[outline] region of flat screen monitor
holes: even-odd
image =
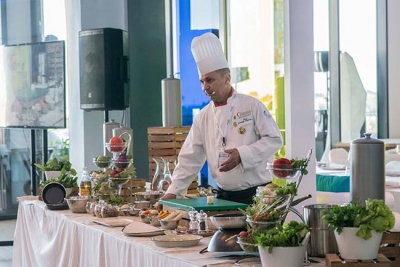
[[[55,41],[51,42],[47,42],[0,46],[0,127],[5,128],[37,128],[39,129],[66,128],[65,95],[65,41]]]

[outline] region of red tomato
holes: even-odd
[[[292,166],[290,160],[286,158],[281,158],[274,160],[273,165],[274,168],[273,173],[276,177],[280,178],[284,178],[288,176],[291,172],[292,170]],[[284,171],[287,169],[289,171]]]
[[[120,137],[112,137],[109,142],[110,146],[110,151],[113,152],[120,152],[124,150],[125,148],[124,142],[122,138]]]

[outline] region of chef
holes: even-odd
[[[178,156],[178,163],[173,172],[172,182],[162,199],[172,199],[186,194],[188,187],[199,172],[206,160],[211,174],[218,186],[218,198],[249,204],[253,202],[253,197],[256,193],[256,188],[271,181],[271,177],[266,169],[267,162],[273,162],[273,155],[282,147],[282,137],[275,121],[263,103],[253,97],[239,93],[230,85],[231,77],[230,70],[219,40],[213,33],[206,33],[192,40],[191,48],[198,70],[203,92],[209,97],[210,101],[194,119],[191,129]]]

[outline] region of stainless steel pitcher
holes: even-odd
[[[372,138],[370,133],[366,133],[364,138],[356,139],[351,142],[350,151],[350,192],[352,201],[358,201],[360,204],[365,205],[365,201],[369,198],[374,199],[385,199],[385,145],[383,141]]]

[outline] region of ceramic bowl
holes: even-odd
[[[179,221],[180,220],[167,220],[159,219],[159,223],[160,223],[162,229],[169,230],[173,230],[177,228]]]
[[[150,223],[149,215],[145,215],[141,214],[139,216],[142,222],[148,224]]]
[[[158,218],[157,219],[157,215],[150,215],[148,216],[149,220],[149,221],[151,225],[156,227],[160,226],[160,222]]]

